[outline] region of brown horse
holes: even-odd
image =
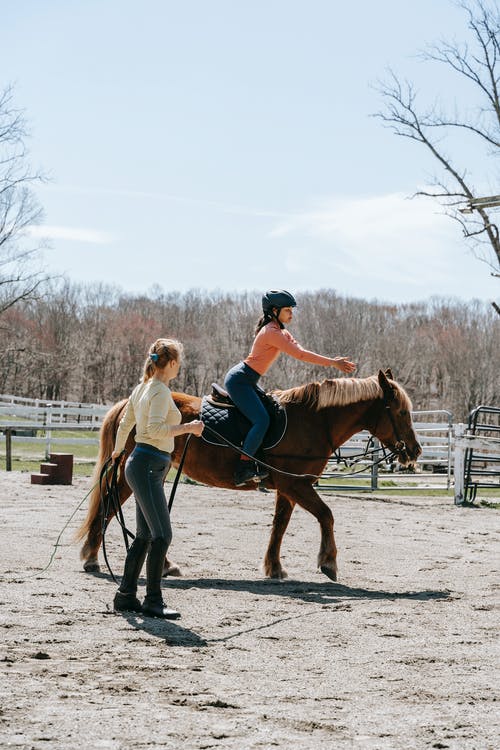
[[[391,372],[387,370],[387,376],[381,370],[378,375],[362,379],[346,378],[326,380],[274,393],[287,410],[287,430],[281,442],[266,454],[266,463],[274,468],[265,484],[276,491],[275,512],[270,539],[264,562],[264,572],[270,578],[283,578],[287,575],[280,562],[281,542],[296,503],[313,514],[320,524],[321,540],[317,565],[332,581],[337,579],[337,553],[334,536],[334,519],[330,509],[313,488],[314,476],[320,475],[333,451],[359,431],[367,430],[389,449],[394,451],[403,465],[415,461],[421,452],[412,424],[410,400],[404,389],[393,380]],[[95,471],[96,485],[91,495],[87,517],[78,533],[79,540],[86,537],[81,553],[86,571],[99,571],[97,556],[102,539],[99,478],[101,470],[113,449],[116,432],[126,401],[121,401],[111,408],[104,420],[101,430],[99,455]],[[256,489],[254,483],[236,488],[231,477],[238,455],[228,448],[215,446],[193,437],[186,452],[184,471],[192,479],[211,486],[242,490]],[[198,417],[201,405],[201,398],[175,392],[173,396],[185,422]],[[186,438],[182,436],[175,438],[175,448],[172,458],[174,467],[179,464]],[[121,504],[132,494],[121,470],[118,480]],[[128,438],[124,460],[134,447],[134,440],[132,432]],[[167,562],[168,572],[174,576],[179,570]]]

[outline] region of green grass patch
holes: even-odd
[[[480,504],[481,506],[490,508],[500,510],[500,501],[496,502],[491,502],[484,500],[480,500]]]
[[[50,453],[71,453],[74,457],[74,474],[78,476],[91,476],[98,453],[98,431],[83,431],[69,430],[67,431],[53,431],[50,446]],[[36,436],[43,439],[39,442],[12,440],[12,470],[36,473],[40,471],[40,463],[47,462],[46,453],[45,431],[39,429]],[[5,450],[5,440],[0,445],[0,470],[5,470],[6,461]],[[79,443],[65,442],[73,438],[83,438],[95,440],[96,445],[83,445]]]

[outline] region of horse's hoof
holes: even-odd
[[[86,573],[99,573],[100,571],[100,566],[98,562],[94,561],[88,561],[84,563],[83,567]]]
[[[324,566],[320,566],[320,571],[333,581],[336,582],[337,580],[337,572],[335,569],[322,565]]]
[[[178,565],[172,563],[172,564],[165,565],[163,572],[163,577],[168,577],[166,576],[175,577],[182,577],[182,573]]]
[[[282,580],[288,578],[288,574],[286,570],[280,566],[281,567],[272,569],[265,571],[266,578],[267,577],[274,580]]]

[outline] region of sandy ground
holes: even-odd
[[[284,541],[283,560],[290,577],[283,583],[263,580],[260,569],[273,513],[273,495],[216,490],[180,484],[173,511],[174,539],[170,557],[183,568],[184,577],[165,581],[166,602],[182,612],[182,620],[170,622],[112,613],[115,586],[108,573],[84,574],[70,531],[84,518],[83,506],[64,535],[52,565],[43,573],[59,532],[88,489],[88,482],[79,478],[72,487],[31,486],[28,474],[1,474],[1,647],[0,746],[35,750],[105,748],[299,748],[499,748],[498,692],[499,512],[490,508],[460,509],[446,501],[417,498],[403,501],[324,495],[335,513],[341,582],[335,585],[315,570],[319,533],[316,521],[300,509],[295,512]],[[109,556],[116,575],[121,572],[125,549],[115,523],[108,535]],[[128,503],[126,517],[133,529],[133,502]]]

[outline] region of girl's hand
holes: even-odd
[[[348,357],[334,357],[334,366],[339,370],[344,373],[349,374],[353,373],[356,369],[356,364],[350,361]]]
[[[197,436],[201,436],[204,428],[204,423],[200,420],[194,420],[186,424],[188,428],[188,432],[189,432]]]
[[[111,455],[112,460],[115,461],[118,459],[121,454],[121,452],[119,451],[113,451]]]

